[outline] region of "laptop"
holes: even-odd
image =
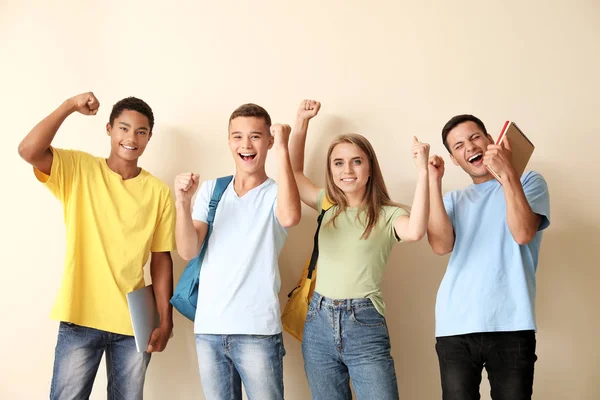
[[[523,174],[535,148],[533,144],[521,130],[513,121],[506,121],[496,144],[501,144],[504,138],[508,138],[510,144],[512,156],[511,161],[519,179]],[[501,176],[491,168],[487,167],[490,173],[501,183]]]
[[[152,285],[148,285],[140,289],[127,293],[127,298],[130,315],[132,323],[137,351],[141,353],[146,351],[152,331],[159,326],[160,319],[157,308]]]

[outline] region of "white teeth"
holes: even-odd
[[[346,178],[342,179],[342,181],[347,182],[351,182],[357,179],[355,178]]]
[[[136,148],[137,147],[130,146],[122,145],[125,149],[130,150],[135,150]]]
[[[247,157],[245,156],[252,156],[256,154],[245,153],[241,153],[241,156]]]
[[[477,153],[479,154],[476,154],[472,156],[468,159],[469,162],[476,158],[477,157],[481,155],[481,153]]]

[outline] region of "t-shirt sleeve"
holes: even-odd
[[[167,252],[175,250],[176,247],[175,242],[175,208],[174,201],[169,190],[167,193],[166,199],[153,236],[151,248],[151,252]]]
[[[34,173],[39,182],[43,183],[57,199],[64,203],[68,202],[72,190],[74,178],[79,166],[82,153],[77,151],[59,149],[51,147],[53,158],[50,174],[49,176],[34,167]]]
[[[443,196],[443,201],[446,212],[449,218],[451,223],[454,227],[455,224],[454,221],[454,201],[453,192],[450,192]]]
[[[548,187],[544,178],[538,173],[533,171],[528,173],[522,178],[523,190],[533,212],[541,216],[543,218],[537,231],[541,231],[547,228],[550,224],[550,201]]]
[[[404,215],[408,216],[409,212],[402,208],[398,207],[390,207],[388,212],[386,213],[388,216],[386,222],[386,231],[388,234],[390,239],[395,240],[393,241],[401,242],[402,240],[397,234],[395,230],[394,223],[398,217]]]
[[[325,197],[326,192],[325,189],[321,189],[318,194],[317,197],[316,202],[317,210],[321,210],[322,208],[323,201]]]
[[[192,213],[192,219],[206,223],[208,223],[208,219],[209,203],[215,183],[215,181],[206,181],[202,183],[195,200]]]

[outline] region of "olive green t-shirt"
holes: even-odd
[[[394,222],[399,215],[408,215],[407,211],[399,207],[387,206],[382,207],[377,225],[373,229],[367,239],[361,239],[365,227],[366,213],[362,212],[359,220],[357,208],[348,208],[336,218],[334,228],[333,223],[328,224],[337,210],[337,206],[333,206],[325,213],[319,234],[319,256],[317,264],[317,277],[315,291],[326,297],[334,299],[369,298],[380,314],[384,316],[385,306],[381,289],[381,283],[383,275],[393,244],[401,240],[395,235]],[[325,196],[325,191],[321,190],[317,198],[317,205],[320,210]]]

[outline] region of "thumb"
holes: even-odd
[[[413,136],[413,144],[418,142],[418,138],[415,136]]]
[[[508,137],[504,137],[503,141],[502,139],[502,144],[504,148],[510,151],[511,151],[510,141],[509,141]]]
[[[158,333],[157,329],[154,329],[152,332],[146,351],[146,352],[150,353],[154,351],[154,347],[156,343],[158,337]]]

